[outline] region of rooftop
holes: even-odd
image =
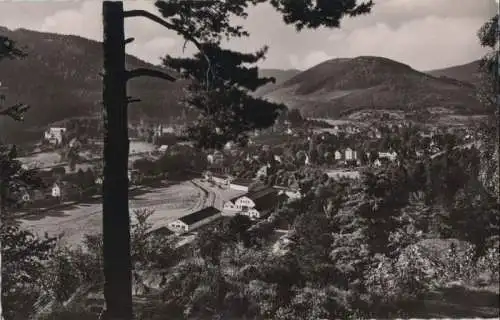
[[[251,185],[254,181],[250,179],[238,178],[235,179],[230,182],[235,185],[246,186],[247,186]]]
[[[260,211],[264,211],[272,209],[278,202],[278,197],[277,192],[272,192],[274,193],[270,193],[262,195],[262,196],[255,199],[251,199],[254,201],[256,209]]]
[[[196,223],[220,213],[221,212],[217,209],[213,207],[207,207],[203,209],[185,216],[180,218],[179,220],[188,225],[192,225],[192,224]]]

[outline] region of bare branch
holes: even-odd
[[[139,68],[133,70],[127,71],[127,80],[129,80],[136,77],[146,76],[158,78],[170,81],[175,81],[177,80],[173,77],[167,74],[157,70],[155,70],[144,68]]]
[[[206,60],[208,65],[207,76],[207,81],[208,79],[209,73],[212,69],[211,64],[209,57],[205,54],[203,49],[203,45],[192,36],[188,31],[184,30],[165,20],[147,11],[143,10],[132,10],[128,11],[124,11],[124,18],[131,17],[144,17],[163,26],[168,29],[176,32],[180,35],[187,41],[189,41],[194,44],[201,53],[202,53]],[[207,5],[211,3],[210,1],[207,1]]]
[[[130,103],[141,102],[142,100],[138,98],[134,98],[129,96],[127,98],[127,103]]]

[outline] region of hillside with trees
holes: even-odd
[[[15,139],[19,132],[30,128],[35,131],[43,131],[50,123],[75,117],[99,117],[102,107],[102,79],[101,75],[103,62],[102,53],[102,43],[72,35],[63,35],[39,32],[23,29],[11,30],[1,27],[0,34],[14,40],[26,56],[23,60],[4,61],[0,66],[0,71],[2,86],[7,88],[9,101],[22,101],[32,107],[26,114],[26,120],[22,125],[11,121],[2,122],[2,135],[10,140]],[[132,80],[128,88],[128,95],[143,100],[134,104],[129,113],[132,120],[142,117],[159,117],[165,119],[181,115],[182,109],[178,99],[182,95],[183,81],[168,82],[153,78],[144,77]],[[163,68],[149,64],[127,54],[126,63],[128,68]],[[25,81],[28,74],[31,81]]]
[[[475,94],[475,90],[472,84],[448,78],[439,78],[414,70],[409,66],[386,58],[365,56],[354,58],[342,58],[326,61],[307,70],[286,81],[273,91],[264,94],[265,98],[271,101],[284,103],[291,108],[298,108],[304,115],[314,117],[337,117],[346,116],[358,111],[369,110],[400,110],[406,113],[439,110],[459,114],[482,114],[481,106]]]

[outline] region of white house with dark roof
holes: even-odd
[[[172,231],[179,234],[189,232],[201,226],[214,221],[221,217],[221,212],[217,209],[213,207],[207,207],[203,209],[180,218],[168,224],[168,228]]]
[[[237,206],[235,202],[242,196],[238,196],[226,201],[224,201],[222,208],[222,215],[227,216],[232,216],[236,215],[240,210],[241,212],[241,208]]]
[[[278,192],[273,188],[264,188],[240,197],[234,203],[236,208],[240,209],[239,214],[245,215],[252,219],[258,219],[262,218],[271,213],[278,203]]]

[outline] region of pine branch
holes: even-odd
[[[17,104],[12,106],[4,108],[0,108],[0,116],[8,116],[17,121],[21,121],[24,119],[23,115],[29,108],[29,106],[24,104]]]
[[[129,80],[133,78],[144,76],[155,77],[153,78],[158,78],[170,81],[175,81],[177,80],[173,77],[167,74],[157,70],[155,70],[144,68],[139,68],[129,71],[127,71],[127,79]]]

